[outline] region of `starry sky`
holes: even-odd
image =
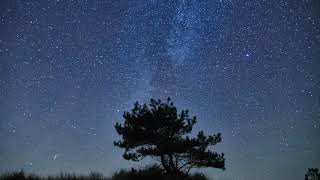
[[[320,166],[320,59],[320,0],[314,0],[166,0],[107,1],[99,0],[1,0],[0,7],[0,172],[21,168],[44,175],[57,173],[61,170],[79,173],[87,173],[93,170],[109,175],[122,168],[141,166],[150,162],[134,163],[122,160],[122,150],[113,147],[113,141],[119,139],[114,128],[115,121],[123,122],[122,113],[131,109],[135,101],[146,102],[151,98],[171,98],[180,110],[187,108],[199,118],[194,130],[203,130],[207,133],[222,132],[222,142],[215,147],[216,151],[226,153],[226,170],[209,169],[203,170],[208,176],[220,180],[246,180],[255,179],[264,180],[303,179],[307,168]]]

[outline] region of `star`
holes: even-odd
[[[53,159],[54,160],[56,160],[58,158],[59,154],[54,154]]]

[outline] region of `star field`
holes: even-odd
[[[27,171],[42,174],[55,174],[61,170],[82,173],[86,173],[95,170],[108,175],[122,168],[144,165],[140,163],[127,162],[121,158],[122,151],[112,146],[117,137],[114,127],[115,122],[122,120],[122,113],[131,109],[135,101],[146,102],[152,97],[157,98],[171,97],[180,110],[187,108],[199,118],[195,130],[203,130],[207,133],[222,132],[222,143],[216,146],[217,151],[226,153],[226,171],[211,169],[203,170],[211,177],[222,180],[273,179],[303,179],[307,168],[320,166],[320,110],[320,2],[316,0],[268,0],[255,1],[251,0],[173,1],[147,0],[149,1],[54,0],[38,1],[8,0],[0,2],[0,157],[0,171],[23,168]]]

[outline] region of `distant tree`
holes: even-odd
[[[115,140],[114,145],[124,149],[123,158],[127,160],[139,161],[146,157],[150,157],[158,160],[165,171],[169,174],[183,174],[188,175],[191,168],[198,168],[209,167],[221,169],[225,170],[225,161],[223,153],[219,154],[207,148],[212,145],[215,145],[221,141],[221,133],[206,136],[203,131],[198,132],[197,136],[193,138],[189,136],[192,130],[193,126],[197,121],[195,116],[190,117],[187,109],[178,114],[177,109],[169,97],[166,102],[162,103],[160,99],[158,100],[151,99],[150,104],[141,105],[137,102],[136,102],[131,112],[124,112],[123,116],[124,120],[124,124],[116,123],[115,128],[118,134],[122,136],[122,140],[116,141]]]
[[[318,168],[309,168],[306,174],[305,175],[305,180],[320,180],[320,173]]]

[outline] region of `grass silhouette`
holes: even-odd
[[[163,169],[156,165],[148,166],[144,168],[140,169],[136,169],[132,168],[129,170],[121,170],[115,173],[109,177],[105,177],[102,173],[92,172],[87,175],[77,175],[74,173],[64,173],[62,172],[54,176],[47,176],[45,177],[34,174],[26,174],[23,170],[11,172],[6,172],[0,176],[0,180],[210,180],[204,174],[198,173],[191,174],[187,176],[183,175],[167,175],[163,170]]]

